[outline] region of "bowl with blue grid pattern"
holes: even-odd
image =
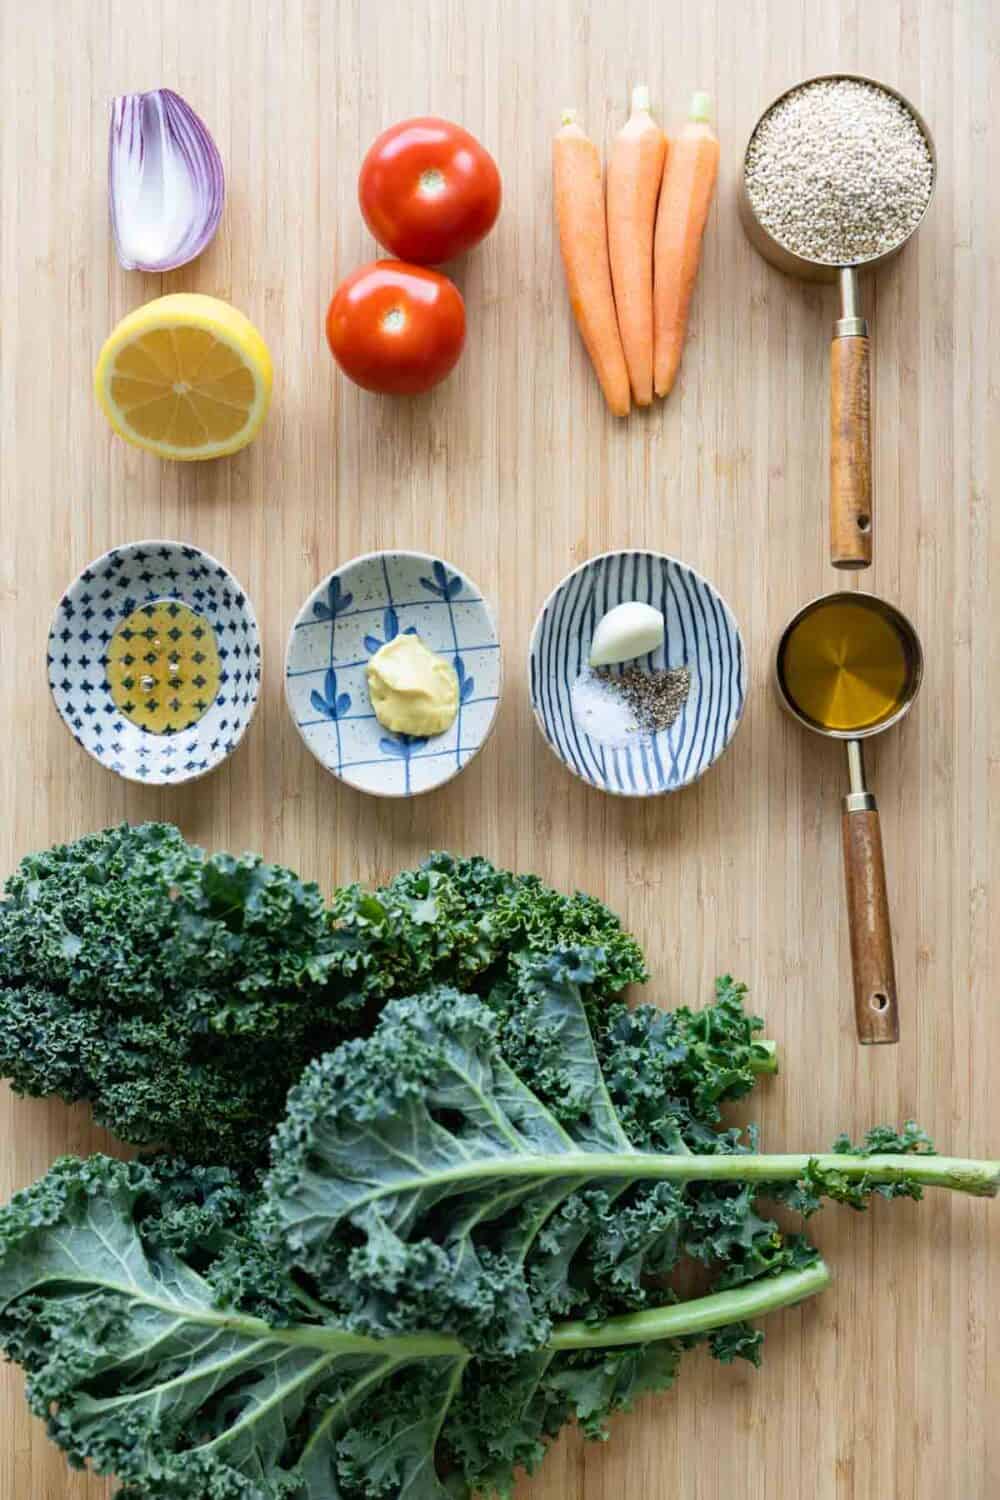
[[[494,727],[502,686],[501,648],[493,613],[476,584],[454,565],[431,555],[409,551],[384,551],[358,557],[332,572],[305,601],[292,626],[286,656],[285,685],[288,709],[307,747],[327,770],[356,789],[379,796],[406,797],[429,791],[454,778],[482,748]],[[405,633],[417,634],[425,646],[452,664],[458,678],[459,706],[454,723],[442,734],[425,738],[390,732],[376,720],[368,689],[366,666],[384,644]]]
[[[211,772],[232,753],[246,731],[257,704],[261,677],[261,645],[254,610],[239,583],[223,564],[199,548],[175,541],[153,539],[113,548],[87,566],[58,602],[48,638],[46,669],[57,712],[78,743],[103,766],[128,780],[154,785],[178,785]],[[165,667],[173,651],[183,657],[182,705]],[[155,632],[163,634],[160,665],[146,665]],[[149,728],[151,704],[158,728]]]
[[[736,732],[745,707],[748,677],[746,651],[736,619],[718,591],[692,568],[670,556],[644,551],[621,551],[596,556],[568,575],[547,599],[537,619],[529,647],[530,694],[536,721],[547,744],[569,769],[590,785],[611,794],[640,797],[672,792],[699,779],[723,754]],[[592,639],[599,620],[613,607],[632,600],[650,605],[662,613],[665,624],[664,644],[635,664],[649,672],[686,667],[691,683],[680,713],[668,728],[655,733],[636,731],[623,740],[603,739],[585,729],[574,712],[574,687],[587,672]]]

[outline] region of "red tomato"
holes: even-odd
[[[501,198],[501,179],[493,158],[467,130],[435,117],[420,117],[403,121],[380,134],[363,161],[359,181],[359,201],[367,226],[378,242],[400,258],[427,265],[449,260],[474,246],[490,231],[498,215]]]
[[[326,324],[328,342],[335,359],[351,380],[368,390],[389,394],[414,394],[428,390],[446,377],[460,357],[465,337],[465,311],[463,298],[454,283],[438,272],[390,259],[369,263],[345,279],[335,291],[328,310]]]

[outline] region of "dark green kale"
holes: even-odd
[[[370,1038],[354,1038],[307,1066],[274,1139],[271,1173],[256,1186],[224,1167],[193,1166],[175,1158],[62,1160],[0,1212],[0,1342],[26,1372],[29,1403],[72,1462],[117,1475],[128,1500],[465,1500],[475,1491],[510,1496],[517,1469],[534,1469],[562,1424],[575,1419],[589,1436],[602,1436],[609,1416],[675,1380],[685,1351],[703,1342],[721,1362],[761,1357],[757,1317],[821,1291],[829,1274],[805,1238],[784,1235],[758,1211],[757,1194],[799,1183],[860,1205],[884,1187],[936,1185],[984,1195],[997,1192],[998,1164],[937,1158],[915,1128],[870,1135],[872,1154],[846,1145],[822,1157],[757,1155],[753,1138],[706,1152],[634,1144],[616,1105],[655,1063],[670,1086],[664,1097],[673,1119],[680,1101],[707,1134],[717,1117],[721,1015],[682,1013],[663,1029],[648,1021],[611,1044],[594,1031],[590,959],[567,948],[553,970],[530,964],[530,1014],[512,1029],[502,1007],[440,984],[386,1004]],[[738,1026],[733,996],[725,995],[725,1031],[734,1042],[733,1089],[749,1086],[754,1021]],[[630,1130],[659,1141],[671,1136],[647,1097]],[[528,1080],[511,1064],[507,1040],[527,1059],[533,1034],[543,1061]],[[568,1091],[575,1103],[561,1118],[534,1085]],[[682,1294],[693,1267],[707,1283],[697,1296]]]
[[[126,1142],[167,1149],[194,1161],[259,1169],[289,1089],[307,1062],[351,1035],[367,1035],[387,999],[445,981],[472,993],[513,993],[522,964],[565,943],[584,939],[596,945],[591,985],[596,1004],[617,997],[628,983],[645,977],[640,950],[608,910],[589,898],[563,896],[533,879],[498,871],[485,860],[433,855],[422,870],[402,873],[382,891],[339,890],[328,910],[317,887],[255,856],[205,855],[168,825],[121,826],[27,858],[9,880],[0,907],[0,1070],[20,1093],[89,1101],[99,1121]]]
[[[755,1130],[724,1126],[720,1106],[743,1097],[776,1062],[739,985],[725,977],[706,1010],[627,1009],[622,991],[645,976],[640,950],[601,903],[497,870],[485,860],[436,855],[375,893],[348,886],[326,908],[317,888],[254,857],[205,856],[165,825],[114,829],[23,861],[0,904],[0,1065],[20,1091],[85,1100],[122,1138],[172,1152],[133,1162],[65,1159],[0,1212],[0,1342],[26,1372],[29,1403],[72,1462],[117,1475],[124,1500],[465,1500],[475,1491],[510,1496],[517,1469],[533,1469],[566,1421],[600,1437],[609,1416],[675,1380],[685,1351],[703,1342],[720,1362],[761,1359],[757,1317],[820,1291],[829,1275],[807,1238],[784,1232],[763,1207],[771,1200],[810,1214],[828,1197],[863,1209],[874,1195],[918,1197],[928,1184],[985,1196],[997,1193],[998,1164],[939,1158],[917,1126],[876,1130],[820,1156],[762,1156]],[[259,1172],[272,1129],[270,1172]]]
[[[496,997],[497,1003],[517,990],[521,965],[567,946],[594,950],[590,987],[597,1005],[619,996],[628,985],[648,978],[640,948],[605,905],[583,894],[563,895],[532,876],[518,876],[497,868],[481,857],[458,858],[435,852],[419,869],[400,873],[386,886],[371,893],[354,884],[336,892],[329,909],[336,936],[337,971],[348,983],[340,989],[341,1003],[370,1012],[386,999],[415,992],[432,983],[449,983],[468,993]]]
[[[123,826],[26,858],[8,882],[0,911],[0,1068],[19,1092],[90,1101],[97,1119],[127,1142],[172,1147],[197,1160],[239,1162],[259,1157],[291,1083],[307,1059],[343,1035],[329,980],[335,959],[326,911],[318,888],[253,856],[206,858],[168,825]]]

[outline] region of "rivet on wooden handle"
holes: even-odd
[[[861,335],[834,337],[831,349],[831,420],[830,509],[831,561],[836,568],[859,568],[870,566],[872,559],[872,471],[870,405],[869,338]]]
[[[857,1034],[861,1044],[896,1043],[899,1038],[898,1008],[890,921],[879,815],[876,808],[864,811],[844,812],[842,825]]]

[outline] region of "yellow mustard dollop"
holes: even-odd
[[[459,685],[455,670],[448,662],[433,652],[416,635],[402,634],[380,648],[367,664],[367,678],[372,705],[378,721],[390,731],[416,736],[430,736],[442,733],[454,722],[459,706]]]

